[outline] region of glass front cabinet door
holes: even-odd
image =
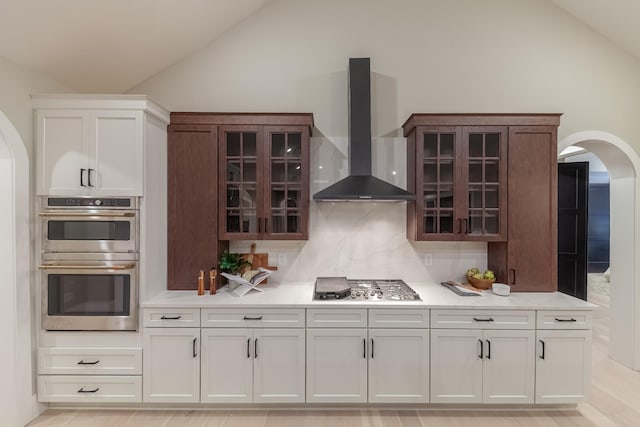
[[[415,239],[420,240],[456,240],[504,241],[507,237],[506,220],[506,191],[507,127],[429,126],[420,126],[416,128],[415,141],[416,158],[415,173],[415,186],[417,197],[415,208]]]
[[[220,128],[221,150],[219,175],[220,179],[220,195],[224,196],[220,203],[220,240],[251,240],[258,239],[281,240],[303,240],[308,238],[309,182],[309,128],[305,126],[225,126]]]

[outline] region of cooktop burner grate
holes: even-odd
[[[345,277],[319,277],[316,281],[314,293],[314,300],[331,300],[340,299],[370,301],[415,301],[420,300],[419,295],[403,281],[399,279],[348,279]]]

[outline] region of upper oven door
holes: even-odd
[[[136,211],[117,210],[81,211],[64,211],[48,210],[40,213],[42,228],[42,251],[47,252],[138,252],[138,225]]]

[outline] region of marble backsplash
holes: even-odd
[[[474,266],[484,270],[487,262],[487,244],[482,242],[411,242],[406,237],[406,202],[310,202],[309,241],[257,241],[257,252],[268,252],[270,264],[279,266],[271,280],[277,283],[283,282],[312,281],[318,276],[346,276],[350,278],[400,278],[410,282],[438,282],[451,279],[462,280],[467,269]],[[252,241],[232,241],[229,248],[234,252],[248,252]]]
[[[270,265],[277,265],[278,269],[271,280],[275,282],[312,281],[318,276],[346,276],[352,278],[400,278],[406,281],[429,282],[438,282],[451,279],[463,280],[467,269],[474,266],[484,270],[487,263],[487,244],[482,242],[410,242],[406,236],[406,202],[315,202],[310,201],[309,241],[257,241],[257,252],[268,252]],[[327,137],[315,128],[310,147],[310,195],[347,176],[348,171],[348,137]],[[379,178],[406,189],[406,166],[407,162],[406,139],[398,136],[399,128],[388,132],[386,136],[374,137],[372,143],[372,173]],[[251,241],[231,241],[229,250],[242,253],[249,252]]]

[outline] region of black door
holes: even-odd
[[[588,162],[577,162],[573,163],[558,163],[558,291],[586,300],[587,296],[587,252],[588,212],[588,183],[589,166]]]

